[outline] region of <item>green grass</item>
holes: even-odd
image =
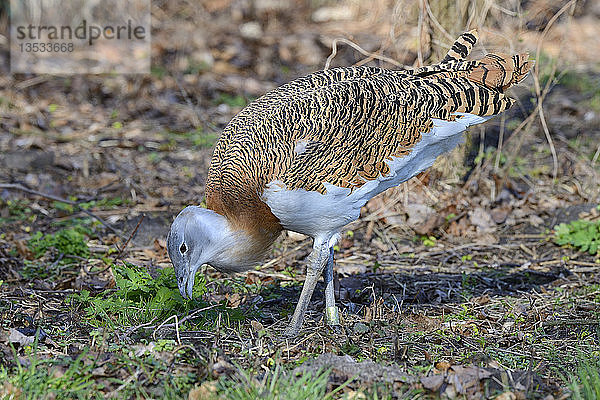
[[[26,359],[29,363],[29,366],[22,365],[20,361],[12,371],[0,365],[0,382],[4,382],[0,390],[0,398],[5,399],[47,399],[51,398],[58,399],[77,398],[81,399],[90,398],[101,398],[97,390],[103,388],[96,385],[92,377],[93,363],[85,363],[86,353],[82,354],[74,360],[67,357],[56,359],[43,359],[36,356],[35,346]]]
[[[571,374],[569,386],[572,392],[572,398],[575,400],[593,400],[600,399],[600,358],[598,355],[589,357],[580,356],[580,362],[575,374]]]
[[[11,368],[0,366],[0,399],[105,399],[110,392],[109,397],[123,399],[140,398],[180,399],[185,397],[198,378],[195,374],[172,371],[171,360],[184,357],[182,351],[164,344],[165,340],[159,340],[145,351],[135,346],[120,346],[112,343],[101,356],[87,349],[75,358],[64,356],[49,359],[38,352],[37,343],[29,348],[26,355]]]
[[[176,142],[182,139],[187,142],[191,144],[193,147],[202,149],[207,148],[211,148],[216,142],[219,136],[216,132],[206,132],[202,127],[198,127],[194,130],[185,132],[179,132],[167,131],[163,133],[174,142],[168,145],[173,148],[176,146]]]
[[[253,377],[247,371],[241,371],[238,377],[220,380],[216,386],[206,388],[209,393],[213,391],[207,399],[250,400],[260,399],[265,400],[277,400],[284,399],[288,400],[333,399],[336,393],[340,392],[350,381],[331,391],[327,391],[328,378],[330,374],[330,370],[320,371],[313,375],[308,372],[298,376],[294,376],[290,373],[284,374],[281,367],[277,365],[274,371],[270,371],[260,380]]]

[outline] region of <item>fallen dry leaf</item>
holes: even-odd
[[[213,398],[217,392],[217,381],[205,381],[198,387],[193,388],[189,393],[188,400],[201,400],[206,399]]]
[[[435,210],[431,207],[424,204],[408,204],[403,207],[408,216],[406,223],[409,227],[413,228],[417,226],[420,226],[426,223],[428,219],[435,215]]]
[[[435,364],[435,368],[441,372],[446,372],[452,365],[451,363],[444,361],[440,361]]]
[[[502,205],[504,206],[497,207],[492,210],[491,210],[490,214],[493,220],[496,224],[501,224],[505,222],[513,208],[509,205]]]
[[[258,332],[264,329],[264,327],[260,322],[253,320],[250,321],[252,327],[255,332]]]
[[[494,398],[497,400],[514,400],[516,399],[516,395],[512,392],[505,392]]]
[[[496,228],[496,224],[490,215],[486,210],[481,207],[478,207],[473,210],[468,212],[469,219],[473,225],[477,227],[478,232],[485,233],[489,233],[494,232]]]
[[[20,399],[22,394],[22,390],[18,387],[9,382],[7,382],[0,386],[0,398],[3,399]]]

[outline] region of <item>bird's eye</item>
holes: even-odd
[[[185,254],[186,250],[187,252],[187,248],[185,244],[186,243],[182,243],[180,247],[180,250],[181,254]]]

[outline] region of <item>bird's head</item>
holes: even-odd
[[[235,265],[236,261],[234,256],[235,240],[226,218],[210,210],[196,206],[189,206],[180,212],[173,222],[167,238],[167,250],[174,267],[174,270],[181,295],[185,298],[192,298],[192,292],[196,273],[203,264],[208,264],[218,269],[227,270],[229,266]]]

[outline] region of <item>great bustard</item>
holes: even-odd
[[[398,71],[372,67],[336,68],[317,72],[290,82],[266,94],[250,104],[231,120],[216,145],[210,166],[206,188],[206,208],[187,206],[174,220],[167,241],[180,292],[185,297],[191,297],[195,274],[204,263],[224,272],[241,272],[253,267],[266,253],[284,228],[314,238],[302,292],[286,334],[297,335],[319,276],[324,272],[327,323],[334,325],[339,321],[334,297],[333,278],[333,248],[343,227],[358,218],[362,206],[374,196],[409,179],[432,165],[438,156],[451,150],[461,141],[462,133],[468,126],[480,123],[509,108],[515,102],[502,92],[526,77],[532,65],[527,55],[488,54],[480,60],[470,61],[465,60],[478,37],[474,30],[461,35],[441,63],[408,71]]]

